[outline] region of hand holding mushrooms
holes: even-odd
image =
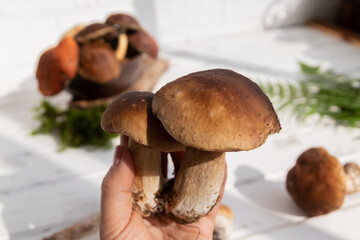
[[[266,140],[268,135],[279,132],[281,128],[278,118],[269,99],[256,84],[244,76],[232,71],[223,69],[214,69],[190,74],[167,84],[154,94],[147,92],[134,92],[121,95],[111,103],[102,116],[101,125],[104,130],[111,133],[119,133],[129,136],[129,148],[134,160],[135,172],[134,181],[131,188],[133,209],[144,217],[155,216],[167,216],[178,223],[187,224],[196,222],[207,216],[218,203],[225,174],[225,151],[247,151],[261,146]],[[175,166],[175,175],[173,179],[165,179],[162,174],[161,161],[163,153],[176,152],[185,150],[184,157]]]
[[[101,201],[100,240],[128,239],[138,240],[149,239],[177,239],[181,240],[186,239],[198,239],[200,240],[211,239],[215,236],[227,236],[233,220],[231,210],[220,207],[220,198],[218,203],[206,217],[202,218],[196,223],[188,225],[184,225],[177,223],[171,218],[165,215],[157,215],[143,218],[140,211],[132,208],[134,199],[132,191],[137,178],[131,152],[129,150],[126,137],[122,137],[122,144],[115,149],[114,163],[103,180]],[[222,196],[226,179],[226,175],[222,182],[220,196]],[[215,223],[215,219],[219,208],[222,213],[220,218]],[[173,157],[176,161],[181,161],[180,154],[174,154]],[[214,228],[214,223],[220,227],[213,234]],[[223,237],[221,240],[227,239]]]

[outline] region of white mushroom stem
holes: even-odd
[[[117,60],[121,61],[125,58],[128,47],[128,38],[126,34],[125,33],[121,33],[118,37],[118,46],[115,52],[115,57],[116,55]]]
[[[179,171],[175,177],[175,181],[172,194],[168,200],[167,212],[171,214],[179,223],[191,223],[197,221],[199,218],[208,214],[217,202],[220,193],[225,171],[225,153],[219,152],[207,152],[192,148],[188,148],[185,153],[184,157],[181,162]]]
[[[160,193],[163,188],[164,180],[162,175],[161,164],[161,152],[156,150],[151,149],[145,146],[134,141],[130,137],[128,146],[132,154],[134,164],[135,168],[135,179],[132,187],[133,199],[133,206],[134,210],[141,212],[142,216],[146,217],[151,215],[151,214],[164,212],[164,200],[160,197]]]
[[[348,163],[344,165],[345,176],[346,186],[346,193],[349,194],[354,193],[360,191],[360,169],[358,165],[354,163]]]

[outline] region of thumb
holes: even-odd
[[[101,239],[112,239],[121,233],[121,232],[126,226],[130,220],[132,211],[132,198],[131,189],[134,179],[135,172],[132,157],[126,145],[116,146],[113,165],[112,166],[104,178],[101,189],[101,212],[100,233]]]

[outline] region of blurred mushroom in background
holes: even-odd
[[[360,168],[354,163],[348,163],[343,167],[336,157],[332,156],[323,148],[311,148],[302,153],[298,158],[295,166],[288,172],[286,180],[286,186],[288,191],[298,206],[300,208],[309,216],[316,216],[326,214],[336,210],[342,206],[346,193],[352,193],[359,190],[360,174]]]
[[[360,191],[360,170],[359,166],[355,163],[353,162],[349,162],[344,165],[345,176],[346,188],[346,193],[349,194],[354,193]]]
[[[65,149],[67,146],[76,147],[87,145],[99,147],[109,146],[111,138],[116,136],[103,132],[100,126],[100,118],[107,105],[120,94],[131,91],[152,91],[159,78],[168,66],[168,61],[158,58],[158,46],[155,40],[143,29],[138,21],[130,15],[120,13],[111,15],[103,22],[92,23],[87,25],[77,25],[64,34],[57,46],[46,51],[41,55],[37,66],[36,75],[40,92],[45,96],[53,96],[64,90],[72,96],[67,110],[59,109],[45,99],[36,110],[36,119],[40,122],[40,126],[32,132],[35,134],[50,133],[60,136],[61,149]]]
[[[75,40],[71,37],[67,37],[62,39],[57,46],[46,51],[41,55],[36,73],[36,76],[38,80],[38,86],[41,93],[46,96],[50,96],[54,95],[58,93],[64,88],[66,81],[71,79],[75,77],[78,70],[79,56],[79,48]]]
[[[232,227],[234,220],[234,215],[231,209],[227,206],[221,203],[218,213],[215,218],[214,229],[213,236],[213,240],[227,240],[230,236]]]
[[[144,72],[147,59],[156,59],[158,54],[158,47],[156,41],[145,31],[134,17],[122,13],[109,16],[104,23],[94,23],[87,25],[79,25],[65,33],[58,46],[43,53],[39,61],[37,69],[37,76],[41,93],[47,96],[57,94],[63,89],[67,90],[73,97],[73,101],[83,100],[88,101],[112,97],[121,93],[129,88],[139,80]],[[71,72],[67,71],[69,67],[64,70],[64,65],[70,65],[71,62]],[[140,89],[150,91],[155,83],[145,89]],[[68,46],[70,41],[72,42],[73,46]]]

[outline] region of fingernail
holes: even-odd
[[[123,151],[121,146],[117,146],[115,150],[114,158],[113,162],[113,166],[118,166],[121,160],[122,155]]]

